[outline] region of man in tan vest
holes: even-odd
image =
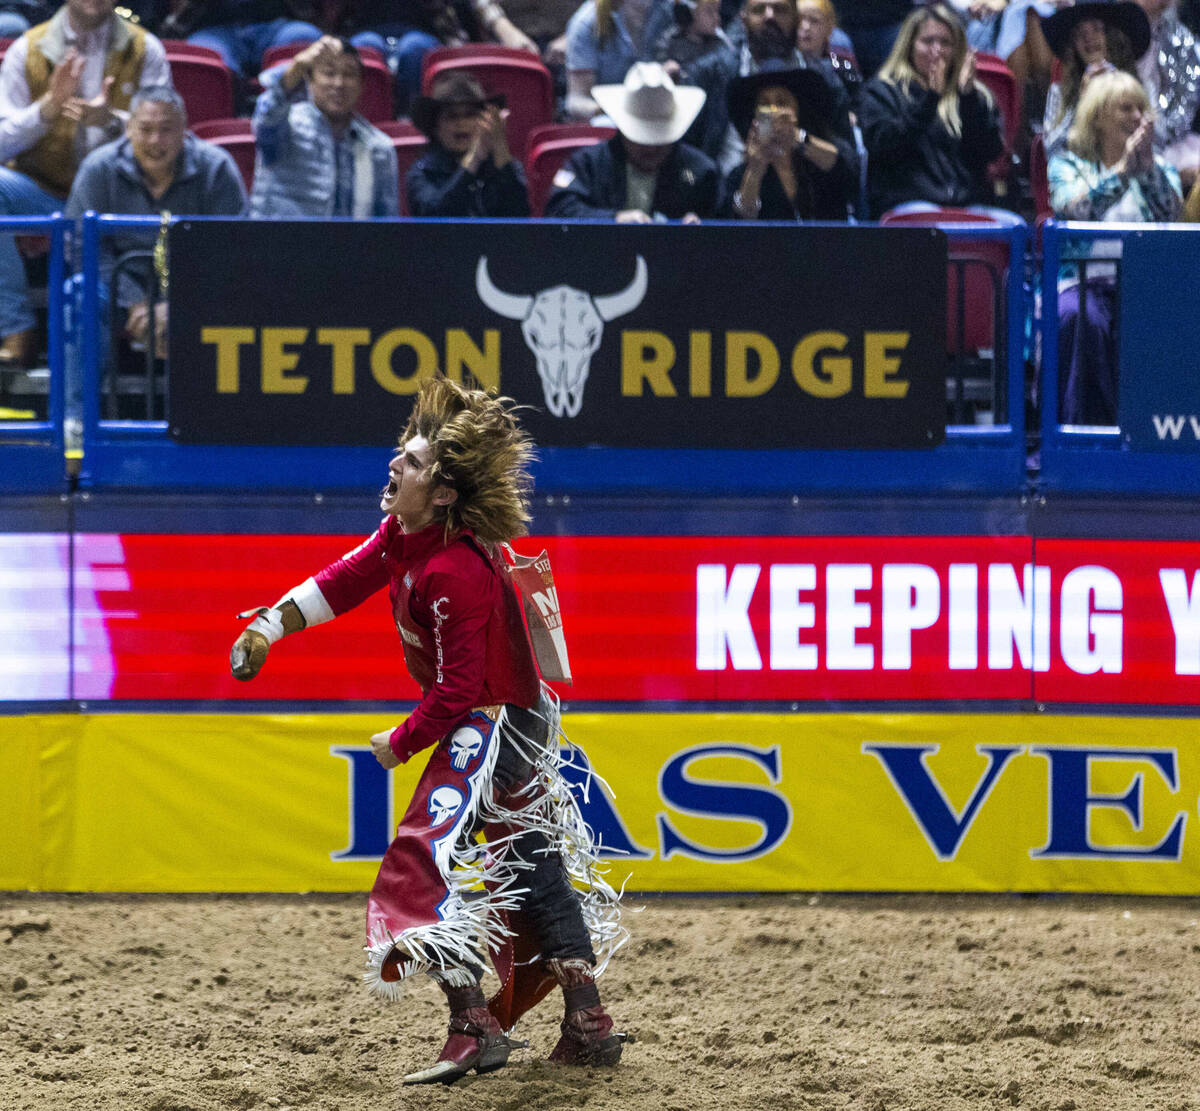
[[[160,40],[114,14],[114,0],[69,0],[49,21],[30,29],[9,48],[0,67],[0,162],[8,164],[0,167],[0,217],[49,214],[61,209],[80,161],[90,150],[121,135],[132,95],[141,87],[171,83],[169,66]],[[0,363],[21,364],[30,359],[35,319],[29,307],[24,267],[11,236],[0,236]]]

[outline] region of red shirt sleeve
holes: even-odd
[[[489,568],[472,552],[456,560],[453,568],[430,570],[414,589],[410,611],[414,619],[431,630],[435,647],[436,667],[434,682],[411,715],[390,736],[391,749],[402,762],[441,739],[474,707],[480,705],[485,687],[486,633],[492,611],[497,602],[498,586]]]
[[[315,582],[335,615],[339,616],[358,605],[371,595],[389,583],[389,572],[384,558],[390,537],[389,532],[393,518],[387,516],[376,531],[355,549],[330,564],[314,576]]]

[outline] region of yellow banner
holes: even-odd
[[[1200,892],[1200,837],[1195,810],[1200,787],[1200,720],[1006,715],[762,714],[575,714],[563,723],[576,751],[570,772],[587,819],[612,854],[611,878],[636,890],[691,891],[782,890],[1081,891],[1182,894]],[[123,891],[349,891],[366,889],[425,762],[421,757],[390,775],[376,765],[366,739],[386,724],[375,715],[101,715],[0,717],[0,889]]]

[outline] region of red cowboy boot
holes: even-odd
[[[561,1035],[549,1058],[552,1062],[580,1066],[614,1066],[621,1057],[625,1035],[613,1032],[613,1021],[601,1004],[591,965],[586,959],[553,959],[545,962],[562,988],[565,1002],[565,1016],[560,1026]]]
[[[403,1084],[453,1083],[472,1070],[481,1074],[498,1069],[507,1064],[511,1050],[528,1044],[512,1041],[506,1036],[496,1020],[489,1012],[480,986],[476,983],[469,987],[453,987],[441,984],[450,1006],[449,1036],[436,1063],[426,1069],[406,1075]]]

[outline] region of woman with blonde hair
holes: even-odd
[[[873,217],[908,201],[955,207],[988,203],[992,198],[986,167],[1004,149],[998,118],[991,96],[976,80],[975,55],[968,47],[963,26],[956,14],[942,3],[915,9],[906,19],[889,56],[877,75],[864,86],[858,115],[868,156],[868,194]]]
[[[1094,76],[1081,97],[1067,141],[1067,149],[1052,157],[1048,168],[1054,216],[1064,220],[1110,222],[1165,222],[1177,219],[1183,206],[1178,172],[1153,151],[1154,126],[1146,91],[1136,77],[1118,70]],[[1059,386],[1060,420],[1068,424],[1113,425],[1117,424],[1118,369],[1114,327],[1118,293],[1114,263],[1090,262],[1086,270],[1085,312],[1081,313],[1080,284],[1074,267],[1064,270],[1059,292]],[[1063,250],[1067,256],[1116,257],[1121,242],[1092,240],[1078,243],[1068,241]]]
[[[1116,70],[1136,77],[1138,59],[1147,52],[1150,42],[1150,23],[1143,9],[1131,0],[1083,0],[1062,8],[1042,21],[1043,36],[1061,63],[1061,77],[1049,87],[1042,131],[1047,155],[1052,156],[1064,148],[1082,94],[1095,76]]]
[[[585,0],[568,21],[566,34],[567,112],[572,118],[586,120],[598,114],[599,110],[590,93],[593,85],[621,85],[634,62],[652,60],[658,42],[674,24],[673,0]]]

